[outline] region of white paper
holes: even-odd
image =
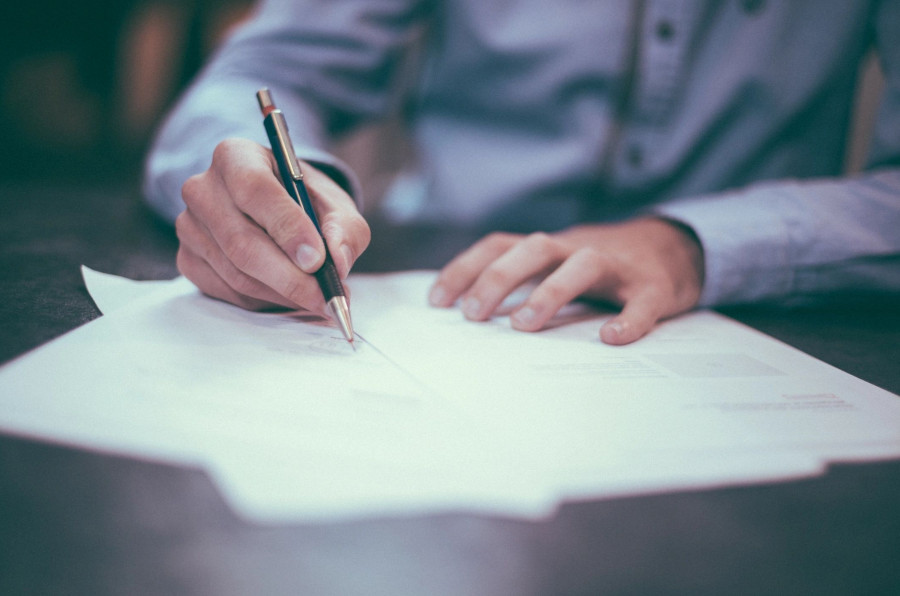
[[[789,478],[816,473],[829,461],[900,457],[900,402],[898,398],[720,315],[701,311],[662,324],[644,340],[625,347],[607,347],[596,338],[603,316],[573,305],[546,331],[530,334],[513,331],[503,316],[478,325],[464,320],[456,309],[434,309],[424,302],[433,271],[350,278],[357,351],[352,350],[333,325],[299,316],[251,313],[202,296],[184,278],[168,282],[133,282],[85,270],[86,285],[105,316],[0,369],[0,430],[69,444],[206,467],[239,514],[260,521],[335,519],[365,515],[404,515],[443,510],[479,511],[519,516],[543,516],[564,498],[588,498]]]

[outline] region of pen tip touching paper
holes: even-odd
[[[345,296],[336,296],[327,302],[333,318],[340,328],[345,338],[355,349],[354,336],[349,308]]]

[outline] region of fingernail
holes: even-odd
[[[296,256],[298,265],[302,269],[308,273],[313,273],[319,263],[320,255],[318,251],[310,245],[302,244],[297,250]]]
[[[620,322],[614,321],[603,326],[604,332],[607,337],[607,339],[611,339],[615,340],[620,339],[624,329],[623,325]]]
[[[528,306],[526,306],[521,308],[512,314],[511,318],[516,325],[527,327],[534,321],[536,314],[535,310]]]
[[[429,302],[432,306],[443,306],[447,295],[443,287],[436,285],[430,290],[428,298]]]
[[[469,297],[462,302],[461,309],[464,314],[469,318],[478,318],[480,315],[481,303],[477,298]]]

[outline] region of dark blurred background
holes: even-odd
[[[0,182],[38,181],[51,175],[54,179],[99,182],[136,182],[151,133],[170,104],[230,29],[244,18],[253,2],[249,0],[49,0],[41,2],[0,2],[0,156]]]

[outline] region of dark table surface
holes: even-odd
[[[322,524],[252,525],[233,516],[203,471],[68,448],[0,434],[0,594],[426,594],[430,595],[645,594],[900,594],[900,461],[835,465],[822,477],[785,482],[564,504],[554,517],[539,522],[455,513]],[[176,242],[170,228],[153,217],[128,185],[74,188],[22,185],[0,187],[0,362],[7,361],[99,316],[80,279],[80,265],[137,279],[173,278]],[[900,394],[900,308],[896,301],[862,306],[826,306],[791,310],[757,307],[729,308],[723,312],[852,374]],[[358,269],[436,267],[469,239],[432,230],[393,230],[378,233]],[[403,245],[428,239],[434,248],[418,256],[401,250]]]

